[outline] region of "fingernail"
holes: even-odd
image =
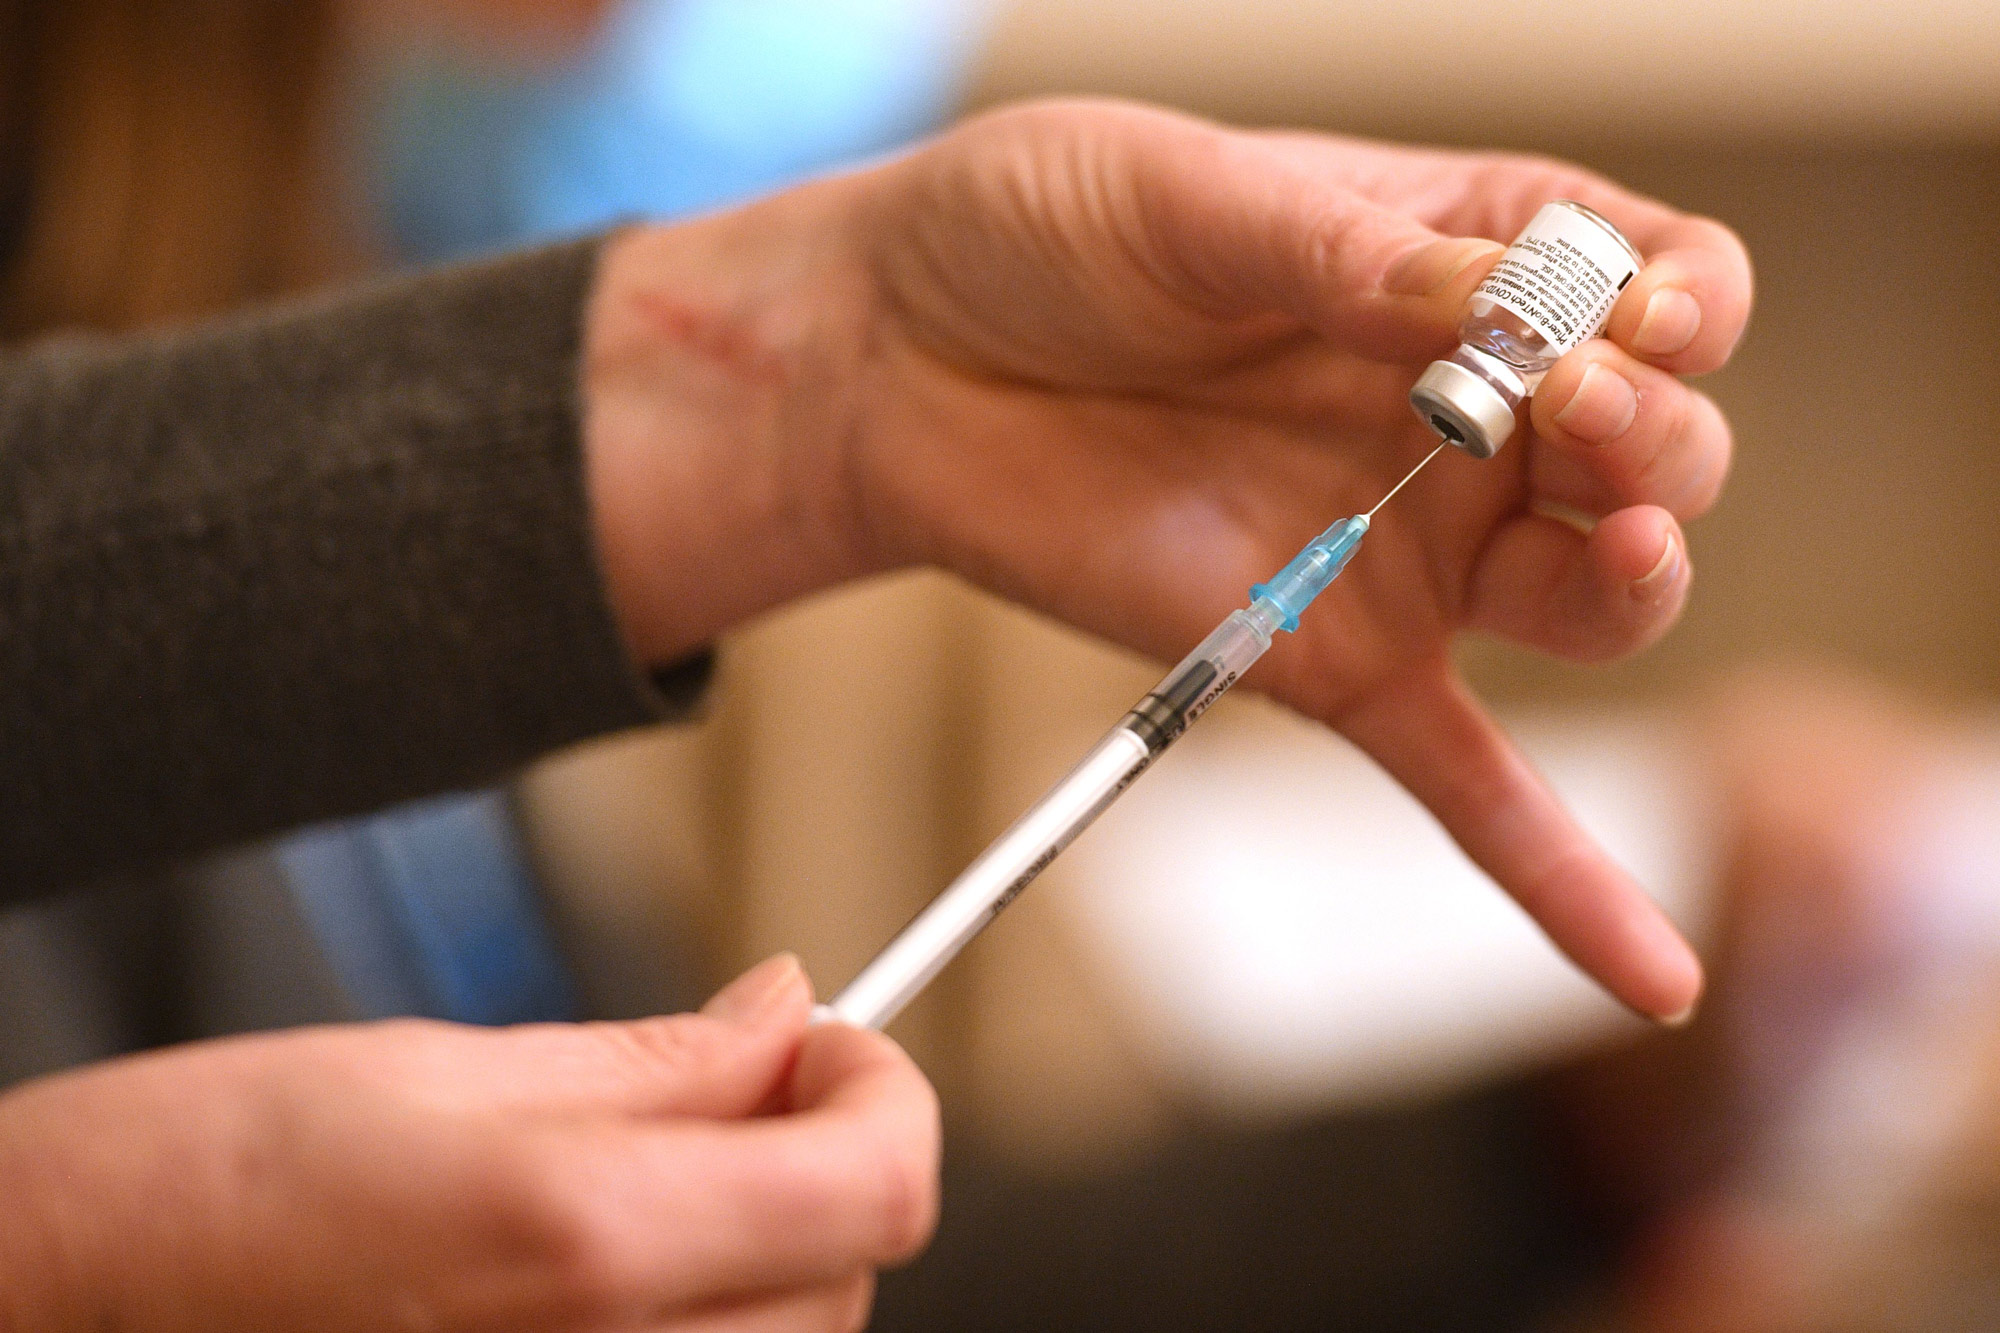
[[[1475,261],[1503,250],[1494,242],[1478,238],[1445,238],[1421,244],[1398,259],[1385,274],[1382,285],[1384,292],[1393,295],[1429,295],[1440,291]]]
[[[1678,288],[1662,287],[1651,296],[1639,327],[1633,336],[1631,349],[1644,355],[1663,356],[1679,353],[1692,343],[1700,327],[1701,313],[1699,305],[1692,295]]]
[[[1564,524],[1582,536],[1589,537],[1595,529],[1599,521],[1597,516],[1579,507],[1548,498],[1536,498],[1529,502],[1530,513]]]
[[[1638,407],[1637,390],[1623,375],[1594,361],[1587,368],[1569,402],[1554,415],[1555,423],[1588,444],[1606,444],[1622,436],[1632,426]]]
[[[1679,1013],[1658,1019],[1661,1026],[1671,1029],[1678,1029],[1685,1028],[1693,1019],[1697,1010],[1697,1005],[1692,1003]]]
[[[1682,564],[1680,541],[1670,532],[1666,539],[1663,551],[1655,565],[1649,572],[1632,582],[1631,587],[1635,593],[1650,594],[1671,585],[1678,575]]]
[[[765,1017],[798,988],[803,978],[802,967],[797,957],[789,953],[782,953],[760,963],[722,989],[703,1006],[702,1014],[738,1025],[750,1025]]]

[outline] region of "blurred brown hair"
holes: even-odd
[[[71,327],[115,330],[201,315],[323,279],[339,268],[346,221],[337,208],[325,144],[336,35],[332,0],[0,0],[0,340]]]

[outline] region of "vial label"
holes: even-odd
[[[1476,294],[1517,315],[1546,339],[1559,357],[1601,331],[1618,296],[1639,268],[1620,239],[1595,220],[1557,202],[1544,205],[1485,280]]]

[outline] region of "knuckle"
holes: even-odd
[[[1714,457],[1719,414],[1705,396],[1677,384],[1663,398],[1660,419],[1648,435],[1639,456],[1635,458],[1628,497],[1632,502],[1660,504],[1678,517],[1692,517],[1711,503],[1721,484]]]
[[[635,1246],[607,1209],[579,1203],[569,1210],[559,1229],[552,1233],[555,1244],[549,1253],[548,1273],[558,1304],[576,1316],[594,1319],[612,1319],[637,1314],[643,1307],[642,1274]]]
[[[1573,198],[1593,207],[1613,201],[1622,193],[1608,178],[1561,158],[1540,154],[1500,151],[1478,153],[1476,176],[1480,181],[1482,197],[1509,199],[1519,212],[1554,197]]]
[[[1692,392],[1675,383],[1649,395],[1654,416],[1647,430],[1630,432],[1634,445],[1622,462],[1620,489],[1626,503],[1657,503],[1666,498],[1666,493],[1675,489],[1673,474],[1676,465],[1688,462],[1688,446],[1693,423],[1691,412]]]
[[[1303,252],[1300,257],[1306,273],[1316,280],[1325,281],[1337,278],[1355,241],[1366,211],[1355,196],[1343,189],[1300,200],[1295,233],[1302,238]]]
[[[1698,236],[1703,246],[1726,258],[1731,265],[1739,268],[1747,278],[1751,270],[1749,251],[1739,233],[1725,223],[1713,218],[1703,216],[1690,219],[1690,226]]]
[[[694,1013],[603,1025],[597,1032],[604,1056],[616,1072],[638,1082],[654,1082],[666,1077],[695,1072],[711,1064],[721,1044],[722,1034],[716,1024]]]
[[[506,1251],[519,1257],[527,1270],[538,1275],[550,1303],[569,1317],[589,1321],[624,1317],[641,1305],[641,1272],[630,1233],[606,1198],[611,1194],[590,1177],[592,1173],[570,1170],[549,1151],[517,1145],[504,1161],[495,1163],[488,1174],[488,1214]]]

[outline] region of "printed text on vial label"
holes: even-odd
[[[1514,242],[1480,288],[1480,294],[1520,317],[1548,340],[1558,355],[1571,349],[1598,331],[1620,292],[1636,271],[1621,247],[1594,224],[1568,210],[1553,206],[1542,211],[1523,235]]]

